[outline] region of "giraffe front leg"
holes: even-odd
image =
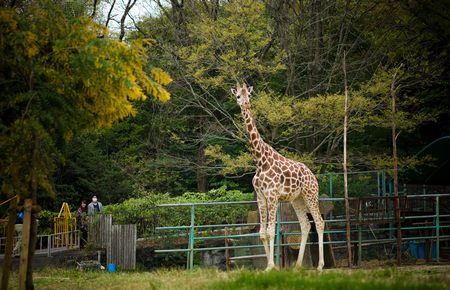
[[[275,268],[274,257],[274,246],[275,230],[276,214],[277,208],[277,204],[271,204],[273,205],[269,205],[268,212],[268,221],[267,234],[269,241],[269,247],[268,264],[266,270],[266,271],[271,270]]]
[[[261,241],[262,241],[267,259],[269,259],[269,249],[267,231],[267,204],[265,199],[263,198],[258,198],[258,205],[260,220],[260,233],[259,231]]]

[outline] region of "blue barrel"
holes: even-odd
[[[107,268],[108,272],[113,273],[111,272],[116,272],[116,264],[112,263],[109,263]]]

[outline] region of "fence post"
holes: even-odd
[[[440,221],[439,214],[440,216],[439,209],[439,197],[440,196],[436,195],[436,210],[435,208],[436,214],[436,261],[439,262],[440,258],[439,259],[440,253]]]
[[[32,216],[32,210],[33,204],[32,199],[25,199],[24,208],[24,215],[22,235],[22,241],[20,261],[19,268],[19,289],[26,289],[27,281],[27,275],[29,260],[29,250],[31,230]]]
[[[333,196],[333,190],[332,185],[333,187],[332,180],[332,173],[330,173],[329,176],[329,194],[331,199]]]
[[[381,194],[381,188],[380,183],[381,185],[380,178],[380,171],[377,171],[377,193],[379,197]]]
[[[280,225],[281,215],[280,206],[278,206],[276,218],[276,265],[278,265],[281,269],[280,259],[281,247],[280,243],[281,239],[281,229]]]
[[[51,250],[52,244],[51,246],[52,240],[52,234],[49,234],[47,237],[47,253],[48,257],[51,257]]]
[[[187,268],[191,270],[193,268],[194,252],[194,235],[195,215],[195,207],[193,204],[191,207],[191,221],[189,237],[189,243],[188,262],[188,266]]]
[[[363,200],[359,199],[358,212],[358,266],[361,266],[362,264],[362,212],[362,201]]]

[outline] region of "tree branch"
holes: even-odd
[[[112,4],[111,5],[110,9],[108,13],[105,25],[106,28],[108,28],[109,22],[111,19],[111,15],[115,5],[116,1],[117,0],[113,0]]]
[[[120,31],[119,40],[122,41],[125,35],[125,21],[130,11],[135,4],[137,0],[128,0],[128,2],[125,8],[124,12],[120,21]]]
[[[94,0],[93,5],[93,9],[92,13],[90,17],[93,18],[95,17],[98,3],[98,0]]]

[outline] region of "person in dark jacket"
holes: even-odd
[[[79,228],[80,232],[80,247],[84,247],[87,237],[87,230],[89,221],[87,216],[88,212],[88,208],[87,201],[82,199],[81,204],[76,213],[77,227]]]

